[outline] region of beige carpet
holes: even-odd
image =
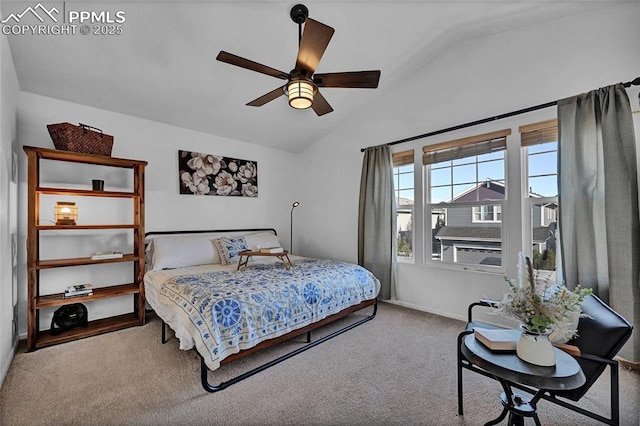
[[[455,360],[456,336],[463,326],[462,322],[382,303],[374,320],[218,393],[210,394],[202,389],[199,379],[199,357],[192,351],[181,351],[173,337],[165,346],[160,343],[160,321],[151,314],[147,325],[27,353],[22,348],[14,360],[0,392],[0,424],[5,425],[128,425],[419,425],[479,425],[496,417],[502,409],[498,400],[501,389],[496,381],[465,371],[465,416],[457,416]],[[637,372],[621,369],[621,425],[639,425],[640,378]],[[590,425],[599,423],[542,400],[538,407],[542,425]],[[216,382],[300,344],[289,343],[231,364],[209,375]],[[608,378],[600,380],[584,400],[586,406],[608,413]]]

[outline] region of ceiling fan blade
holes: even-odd
[[[246,104],[248,106],[253,106],[258,107],[263,105],[283,95],[284,93],[284,86],[281,86],[262,96]]]
[[[380,70],[376,70],[374,71],[340,72],[336,73],[314,74],[313,79],[314,83],[319,87],[350,88],[377,88],[380,76]]]
[[[276,69],[238,56],[224,51],[220,51],[216,58],[218,60],[233,65],[268,75],[285,80],[289,78],[289,74]]]
[[[333,109],[319,91],[314,95],[313,103],[312,104],[312,108],[316,113],[319,116],[329,113],[333,111]]]
[[[315,70],[318,65],[323,54],[335,30],[331,27],[309,18],[305,21],[302,38],[300,44],[299,51],[296,63],[296,70],[303,70],[310,76]]]

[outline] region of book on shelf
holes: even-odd
[[[69,294],[65,293],[63,297],[66,299],[75,298],[80,298],[89,296],[93,295],[93,292],[87,292],[89,293],[73,294]]]
[[[498,351],[515,351],[516,349],[517,343],[522,333],[520,330],[512,329],[496,329],[474,328],[474,334],[475,338],[491,350]]]
[[[76,285],[71,285],[65,290],[64,297],[67,298],[69,297],[84,296],[93,294],[93,288],[91,284],[80,284]]]
[[[283,247],[263,247],[265,248],[261,248],[260,251],[262,253],[280,253],[284,252],[284,251]]]
[[[123,253],[114,251],[98,251],[90,258],[93,260],[101,260],[110,259],[121,258],[123,257]]]

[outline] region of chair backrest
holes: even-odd
[[[587,296],[582,304],[582,311],[586,316],[580,318],[578,326],[578,336],[567,343],[577,346],[583,354],[595,355],[611,361],[631,336],[633,326],[624,318],[595,296]],[[586,378],[585,384],[579,388],[569,391],[553,392],[558,395],[577,401],[583,396],[603,372],[607,365],[601,362],[577,358]]]

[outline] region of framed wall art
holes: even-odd
[[[254,197],[258,197],[258,185],[257,162],[226,157],[218,155],[179,150],[178,157],[180,194]]]

